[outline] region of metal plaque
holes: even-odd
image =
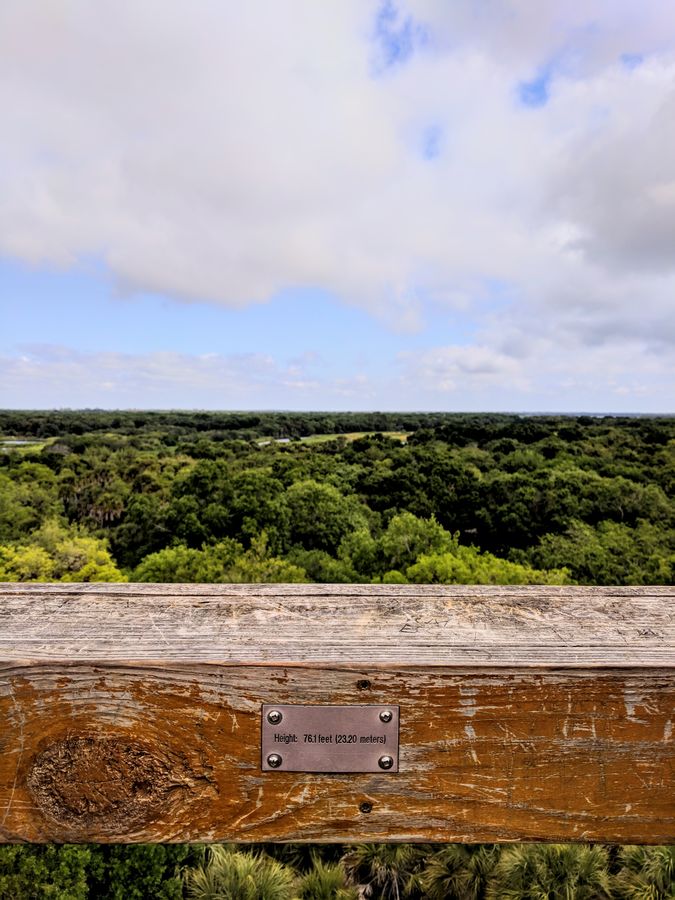
[[[399,707],[391,705],[285,705],[264,704],[262,708],[262,771],[333,773],[394,773],[398,771]]]

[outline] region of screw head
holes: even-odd
[[[272,768],[279,768],[282,763],[282,757],[277,754],[270,754],[267,758],[267,764]]]
[[[382,710],[379,714],[379,719],[384,723],[388,723],[392,721],[393,715],[392,710]]]
[[[361,813],[365,814],[369,814],[372,810],[373,807],[371,802],[365,801],[360,804],[359,808]]]
[[[385,755],[379,758],[378,763],[379,767],[384,770],[388,770],[392,768],[394,764],[394,760],[390,755]]]
[[[279,724],[283,718],[281,711],[277,710],[270,710],[267,715],[267,719],[270,724],[275,725]]]

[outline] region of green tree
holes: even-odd
[[[567,567],[575,581],[585,584],[613,585],[622,584],[673,584],[675,580],[675,531],[643,520],[634,527],[611,521],[602,521],[595,527],[574,519],[563,534],[548,534],[542,537],[537,546],[528,553],[520,555],[541,567]]]
[[[618,861],[621,868],[613,880],[618,900],[675,900],[675,846],[648,847],[627,845],[620,849]]]
[[[495,844],[477,845],[452,844],[431,854],[427,859],[419,881],[428,900],[482,900],[491,876],[500,857],[501,848]]]
[[[456,539],[437,522],[434,517],[422,519],[407,511],[393,517],[385,531],[377,542],[377,552],[380,562],[380,571],[386,571],[391,569],[404,570],[415,563],[421,555],[441,554],[456,547]]]
[[[357,572],[363,581],[368,581],[379,571],[378,544],[368,529],[361,527],[345,535],[341,541],[338,550],[338,557],[350,568]]]
[[[336,553],[341,541],[347,533],[360,527],[367,527],[367,516],[356,497],[344,497],[336,487],[310,480],[293,483],[285,493],[285,499],[288,510],[288,545],[298,545],[308,549],[320,549],[332,554]]]
[[[100,900],[181,900],[183,893],[182,867],[190,863],[197,864],[199,853],[189,845],[134,844],[128,845],[100,845],[91,847],[91,860],[88,877],[88,897]]]
[[[205,542],[231,535],[231,527],[233,490],[231,473],[228,461],[202,459],[177,478],[172,490],[173,496],[167,511],[167,525],[176,538],[193,547],[199,547]]]
[[[38,546],[30,545],[17,546],[0,546],[0,581],[13,582],[46,582],[55,580],[56,567],[55,562],[48,552]]]
[[[9,900],[72,900],[86,900],[89,896],[87,881],[87,872],[91,857],[91,850],[88,846],[66,845],[49,845],[33,847],[18,845],[0,846],[0,897]]]
[[[69,520],[92,528],[108,528],[120,521],[132,488],[117,469],[123,463],[121,447],[118,453],[108,447],[89,447],[80,455],[72,455],[68,457],[68,467],[62,471],[59,477],[59,493]]]
[[[227,846],[214,845],[206,850],[204,862],[186,871],[185,880],[188,896],[194,900],[293,900],[296,876],[292,869],[263,854],[238,851]]]
[[[303,583],[308,581],[307,574],[303,569],[286,560],[268,555],[267,537],[264,531],[259,537],[253,540],[251,548],[241,556],[237,558],[228,573],[228,580],[235,583]]]
[[[55,520],[47,520],[30,538],[31,543],[14,546],[0,546],[0,580],[11,581],[115,582],[126,581],[125,576],[117,567],[109,552],[106,541],[83,534],[75,528],[66,528]]]
[[[361,579],[349,561],[334,558],[324,551],[318,550],[305,550],[301,548],[295,548],[286,556],[289,562],[304,570],[309,580],[316,583],[356,583]]]
[[[195,549],[179,545],[150,554],[142,560],[132,573],[132,581],[156,583],[220,583],[229,581],[231,570],[236,561],[244,552],[241,544],[231,539],[225,539],[201,549]]]
[[[285,502],[283,484],[271,474],[270,470],[247,470],[235,475],[232,480],[233,498],[231,503],[232,525],[232,533],[243,542],[245,546],[250,545],[252,539],[263,531],[267,534],[269,547],[273,552],[278,553],[283,550],[284,540],[288,530],[289,511]]]
[[[341,863],[325,863],[316,855],[312,868],[299,879],[297,886],[297,900],[359,900],[360,896],[358,889],[348,884],[347,875]]]
[[[132,573],[132,580],[142,582],[167,583],[250,583],[307,582],[306,572],[291,562],[269,555],[266,535],[263,531],[253,542],[249,550],[245,551],[240,543],[228,537],[214,544],[208,544],[200,549],[189,548],[182,545],[166,548],[143,559]]]
[[[168,507],[167,499],[160,494],[140,494],[132,494],[127,504],[121,523],[111,530],[111,546],[116,558],[122,566],[130,567],[137,565],[144,557],[163,548],[172,542],[173,534],[167,521]]]
[[[353,882],[363,887],[381,900],[399,900],[406,897],[414,897],[417,893],[419,875],[423,866],[425,851],[420,845],[406,844],[376,844],[367,843],[357,845],[343,856],[343,864]]]
[[[451,552],[431,555],[423,555],[414,565],[405,570],[408,580],[414,583],[466,584],[564,584],[570,581],[568,574],[564,569],[545,571],[536,569],[496,557],[489,553],[481,553],[476,547],[467,547],[456,544]]]
[[[46,466],[30,462],[24,462],[7,472],[0,472],[0,543],[7,543],[20,540],[27,536],[47,518],[62,514],[63,510],[58,495],[57,481],[53,472]]]
[[[571,900],[601,900],[612,897],[611,882],[608,866],[608,853],[605,847],[568,844],[523,844],[509,847],[502,852],[487,889],[486,900]]]

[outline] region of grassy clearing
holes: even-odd
[[[29,456],[35,453],[39,453],[48,444],[53,442],[53,439],[43,440],[36,440],[20,438],[13,436],[4,436],[0,438],[0,452],[11,453],[22,456]]]
[[[301,439],[305,443],[321,443],[335,440],[341,437],[351,442],[364,437],[372,436],[376,434],[382,434],[387,437],[405,442],[411,432],[386,431],[384,432],[374,432],[358,432],[344,433],[322,434],[309,436]]]

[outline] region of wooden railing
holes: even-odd
[[[675,609],[673,588],[490,587],[310,585],[7,585],[0,586],[0,841],[512,841],[588,841],[664,843],[675,840]],[[280,728],[278,760],[260,742],[267,726]],[[314,762],[294,756],[308,729],[324,747],[310,747]],[[294,707],[322,707],[311,725]],[[357,724],[371,713],[376,726]]]

